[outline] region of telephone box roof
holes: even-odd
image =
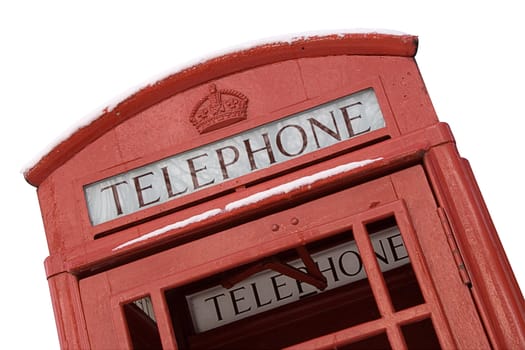
[[[362,55],[414,57],[417,51],[418,43],[418,36],[388,32],[353,32],[351,33],[340,33],[300,36],[261,43],[248,48],[232,51],[185,68],[146,86],[119,102],[114,106],[105,108],[101,113],[60,141],[38,160],[24,171],[24,176],[27,182],[38,187],[51,173],[65,163],[77,153],[98,138],[138,113],[180,92],[211,80],[256,67],[292,59],[339,55]]]

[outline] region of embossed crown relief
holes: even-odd
[[[216,84],[209,84],[209,94],[200,100],[193,109],[189,119],[201,134],[227,126],[246,119],[247,115],[248,98],[240,92],[230,89],[217,89]]]

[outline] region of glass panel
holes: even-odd
[[[146,297],[136,300],[123,306],[125,316],[131,341],[134,350],[142,349],[151,350],[162,349],[161,341],[150,297],[146,295]]]
[[[430,319],[426,319],[421,321],[405,325],[401,327],[402,332],[404,336],[406,344],[409,349],[441,349],[440,345],[431,320]]]
[[[182,339],[178,340],[179,349],[256,349],[281,348],[366,322],[380,318],[378,310],[351,231],[343,233],[307,246],[307,250],[327,282],[327,288],[323,291],[303,281],[297,280],[273,269],[265,269],[252,274],[247,272],[253,270],[257,263],[239,268],[183,288],[175,289],[166,292],[166,297],[175,331]],[[267,261],[279,261],[305,272],[307,269],[295,250],[290,250],[272,257]],[[220,282],[235,280],[235,284],[226,288]]]
[[[389,218],[374,222],[366,225],[366,229],[372,239],[372,243],[378,262],[383,273],[387,288],[390,294],[391,300],[395,311],[401,310],[424,303],[424,299],[414,272],[401,234],[394,217]],[[379,239],[373,239],[374,236],[382,237]],[[387,270],[387,266],[395,267]]]
[[[368,350],[372,349],[376,350],[387,349],[391,349],[386,333],[381,333],[381,334],[367,338],[363,340],[355,342],[351,344],[339,347],[336,348],[339,350]]]

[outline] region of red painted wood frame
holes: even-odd
[[[322,336],[294,347],[323,349],[339,347],[385,331],[394,350],[406,347],[399,327],[427,318],[431,319],[442,348],[486,348],[490,346],[470,293],[469,285],[465,284],[457,267],[444,225],[438,213],[438,208],[421,165],[392,174],[259,219],[114,269],[80,280],[80,293],[84,302],[87,329],[90,334],[91,348],[104,348],[110,346],[131,347],[122,306],[149,294],[152,300],[164,348],[176,348],[177,344],[165,297],[166,291],[257,260],[278,252],[334,235],[351,227],[362,256],[373,292],[381,314],[380,319]],[[392,215],[396,218],[426,303],[399,311],[394,311],[365,230],[366,224]],[[270,229],[272,223],[280,223],[281,230],[274,232]],[[188,259],[197,252],[204,258],[197,261]],[[291,216],[299,219],[299,225],[289,225]],[[114,320],[101,328],[100,319]],[[109,300],[104,297],[108,292],[112,296]],[[251,322],[248,318],[237,323]]]

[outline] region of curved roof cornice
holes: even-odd
[[[319,35],[296,37],[287,41],[279,41],[269,42],[218,56],[181,70],[143,88],[134,93],[111,108],[106,109],[88,124],[78,129],[69,136],[60,142],[34,164],[24,171],[25,180],[35,186],[39,186],[51,173],[65,163],[85,147],[101,136],[140,112],[178,93],[211,80],[256,67],[287,60],[302,58],[339,55],[369,55],[414,57],[417,51],[418,41],[417,36],[402,34],[380,33],[343,33],[337,34]]]

